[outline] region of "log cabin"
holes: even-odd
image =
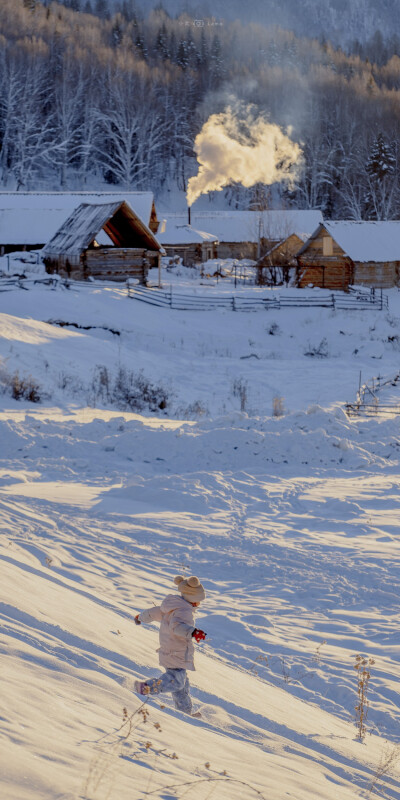
[[[310,285],[328,289],[348,291],[350,285],[360,285],[378,288],[387,288],[398,286],[400,281],[400,222],[396,221],[327,221],[319,225],[307,242],[301,247],[297,255],[297,284],[301,289]]]
[[[205,231],[215,236],[214,258],[223,259],[250,259],[256,261],[262,256],[265,251],[276,245],[295,231],[303,231],[309,235],[314,231],[319,223],[323,221],[322,213],[318,210],[287,210],[283,209],[262,211],[242,210],[216,211],[198,211],[192,207],[191,212],[191,225],[198,231]],[[167,228],[171,224],[177,231],[188,222],[187,214],[177,214],[165,213]],[[171,247],[178,246],[179,242],[167,241],[163,240],[163,244]]]
[[[138,216],[156,236],[159,224],[152,192],[0,192],[0,256],[11,252],[20,251],[41,250],[54,235],[70,213],[82,203],[97,204],[109,202],[126,201]]]
[[[165,230],[158,235],[158,239],[166,251],[167,256],[181,258],[184,266],[191,267],[216,257],[216,249],[218,244],[218,240],[216,236],[201,230],[197,230],[188,224],[175,224],[173,219],[166,220]]]
[[[134,278],[145,285],[149,269],[160,266],[161,256],[165,252],[148,226],[139,218],[126,202],[117,201],[113,203],[94,204],[82,204],[76,208],[46,245],[43,251],[43,259],[48,273],[55,273],[77,280],[84,280],[90,277],[96,279],[118,281]],[[108,243],[99,243],[100,232],[107,237]]]

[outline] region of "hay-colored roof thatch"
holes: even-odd
[[[74,210],[46,245],[43,252],[45,257],[67,256],[74,257],[78,256],[89,247],[101,230],[104,230],[115,246],[121,248],[140,248],[158,251],[162,250],[158,241],[148,227],[137,215],[125,201],[119,202],[105,203],[96,205],[88,204],[82,204]]]

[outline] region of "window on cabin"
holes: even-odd
[[[333,254],[333,241],[331,237],[329,236],[324,236],[323,239],[323,255],[326,256],[332,256]]]

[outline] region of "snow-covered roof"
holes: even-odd
[[[140,219],[125,201],[111,203],[105,203],[96,205],[83,203],[74,210],[47,244],[44,249],[44,255],[48,257],[62,255],[77,256],[89,247],[100,231],[104,228],[114,245],[121,247],[143,247],[147,249],[160,250],[160,245],[150,229]]]
[[[335,241],[354,262],[377,262],[400,261],[400,221],[328,221],[323,226]]]
[[[43,244],[51,239],[72,211],[82,203],[97,204],[127,201],[136,214],[145,224],[149,226],[153,204],[153,194],[149,192],[82,192],[70,193],[66,192],[46,193],[0,192],[0,245],[15,244],[21,245]]]
[[[234,210],[224,211],[196,212],[192,207],[191,214],[191,222],[194,228],[202,231],[206,230],[215,235],[219,242],[233,242],[258,241],[259,235],[275,240],[282,240],[292,233],[300,232],[310,235],[323,220],[322,212],[318,210],[285,210],[251,211]],[[168,229],[169,220],[177,229],[187,223],[187,214],[165,214]]]
[[[195,244],[209,242],[216,242],[218,241],[217,237],[213,234],[193,228],[190,224],[176,224],[175,219],[166,219],[165,231],[156,235],[161,244],[165,245],[182,244]]]
[[[347,256],[355,262],[372,262],[379,263],[391,261],[400,261],[400,221],[326,221],[319,225],[310,238],[315,239],[320,233],[321,229],[325,229]],[[308,244],[307,241],[297,254],[300,255],[306,251]]]

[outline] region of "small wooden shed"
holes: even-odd
[[[362,285],[378,288],[390,288],[400,284],[400,222],[394,221],[333,221],[320,224],[310,238],[297,253],[297,285],[302,288],[311,284],[322,288],[347,291],[350,285]]]
[[[196,229],[188,224],[175,224],[173,219],[166,220],[165,230],[160,233],[158,237],[166,252],[167,256],[177,256],[181,258],[184,266],[192,267],[196,264],[203,263],[216,257],[216,249],[218,244],[218,240],[216,236],[205,231]]]
[[[148,226],[143,222],[125,201],[102,204],[82,204],[76,208],[46,245],[43,251],[43,259],[48,273],[56,272],[65,277],[82,280],[92,277],[96,279],[122,281],[129,277],[138,279],[142,283],[146,283],[149,268],[159,267],[163,249]],[[96,239],[102,230],[108,236],[109,244],[99,244]]]
[[[309,234],[292,233],[268,249],[260,259],[256,262],[257,274],[257,283],[261,285],[266,283],[276,285],[284,283],[288,283],[297,266],[296,256],[298,252],[308,238]]]

